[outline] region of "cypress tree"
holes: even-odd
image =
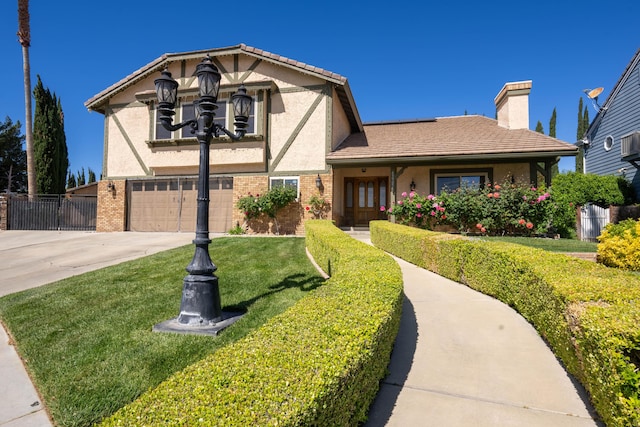
[[[538,120],[535,130],[536,132],[544,134],[544,131],[542,123],[539,121]]]
[[[78,171],[77,178],[77,185],[80,186],[85,185],[86,183],[85,171],[84,168],[81,168],[81,171]]]
[[[64,128],[64,122],[61,104],[59,99],[43,86],[40,76],[38,74],[34,94],[36,105],[34,120],[34,152],[36,167],[37,192],[41,194],[61,194],[65,192],[68,164],[68,153]]]
[[[583,106],[583,101],[581,96],[579,102],[578,120],[577,129],[577,134],[576,140],[579,141],[583,138],[586,130],[584,123]],[[575,159],[575,171],[578,173],[584,173],[584,149],[583,145],[578,147],[578,152]],[[585,113],[587,116],[588,121],[588,111],[585,107]]]
[[[75,188],[77,185],[75,176],[73,173],[69,172],[68,174],[67,183],[67,189],[71,188]]]
[[[579,100],[579,105],[578,116],[576,140],[578,141],[583,138],[584,134],[583,115],[583,101],[581,96]]]
[[[556,138],[556,119],[557,117],[556,112],[556,108],[554,107],[550,121],[549,126],[549,136]]]
[[[589,127],[590,123],[589,115],[588,110],[586,107],[584,110],[584,116],[582,121],[583,129],[583,135],[586,133]]]
[[[87,183],[91,183],[96,182],[96,175],[94,171],[90,168],[88,168],[88,179]]]

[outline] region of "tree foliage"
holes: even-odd
[[[583,101],[581,96],[579,100],[576,140],[578,141],[581,140],[584,136],[588,126],[588,112],[587,108],[583,114]],[[575,161],[575,172],[582,173],[584,169],[584,146],[579,146]],[[585,115],[586,113],[587,125],[585,127]]]
[[[536,126],[535,131],[539,133],[544,134],[544,129],[542,123],[539,121],[538,121]]]
[[[549,136],[555,138],[556,136],[556,123],[557,117],[556,108],[554,108],[550,119],[549,126]]]
[[[38,80],[34,89],[34,94],[36,105],[34,119],[34,153],[35,157],[37,190],[39,194],[61,194],[65,192],[68,167],[68,152],[64,127],[64,117],[60,100],[46,88],[44,88],[40,76],[36,76]]]
[[[21,125],[19,121],[15,123],[7,116],[3,124],[0,121],[0,192],[25,192],[27,189],[27,164],[26,153],[22,147],[25,137],[20,134]]]

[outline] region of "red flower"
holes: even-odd
[[[493,195],[494,198],[499,198],[500,196],[501,195],[497,192],[496,191]]]
[[[524,225],[526,221],[523,219],[521,219],[518,221],[519,225]]]
[[[497,184],[494,186],[495,190],[500,190],[501,188],[501,186]]]
[[[527,222],[526,224],[526,228],[531,229],[532,229],[534,225],[530,222]]]
[[[481,223],[477,223],[479,224],[476,224],[476,228],[481,229],[483,227]]]
[[[485,233],[487,231],[485,227],[482,227],[481,230],[482,233]]]
[[[307,205],[305,209],[308,211],[310,210],[310,207],[308,206]]]
[[[493,198],[493,193],[489,193],[488,192],[487,197],[492,198]]]

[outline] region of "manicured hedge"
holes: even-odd
[[[255,332],[180,372],[102,422],[101,426],[277,426],[355,426],[366,420],[369,407],[377,393],[380,381],[385,375],[393,344],[398,331],[402,306],[402,274],[396,262],[382,251],[352,238],[327,221],[310,221],[305,224],[308,250],[326,271],[331,271],[331,278],[284,313],[272,319]]]
[[[445,236],[383,221],[377,221],[370,224],[372,242],[379,248],[402,258],[408,247],[421,248],[422,260],[412,256],[412,262],[499,299],[514,308],[536,328],[568,370],[585,386],[596,409],[608,426],[640,426],[640,420],[640,285],[640,275],[615,269],[564,255],[508,243],[473,240],[460,236]]]

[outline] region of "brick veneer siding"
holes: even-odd
[[[280,235],[304,235],[304,222],[317,217],[311,210],[306,210],[309,198],[313,195],[321,195],[329,203],[325,211],[321,213],[322,219],[331,219],[331,202],[333,193],[332,174],[324,174],[320,175],[323,185],[321,190],[317,189],[316,184],[317,174],[300,176],[300,200],[295,202],[278,212],[277,217]],[[235,207],[235,201],[249,194],[258,195],[268,190],[269,180],[268,176],[242,176],[234,178],[234,192],[233,225],[239,225],[244,227],[249,234],[276,234],[277,230],[273,220],[265,216],[245,222],[244,213]]]
[[[8,224],[7,216],[8,214],[8,200],[6,196],[2,195],[0,195],[0,231],[3,231],[7,230]]]
[[[116,181],[101,181],[98,183],[97,200],[97,211],[96,232],[111,232],[126,231],[126,217],[127,213],[126,206],[126,180],[118,180]],[[114,190],[109,190],[108,184],[113,182]]]

